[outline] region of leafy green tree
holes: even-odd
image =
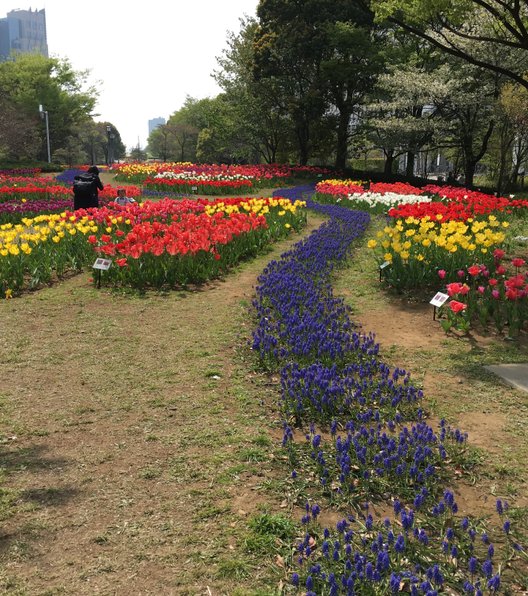
[[[66,164],[70,167],[77,164],[84,163],[89,159],[84,148],[79,134],[73,134],[67,138],[65,143],[62,148],[55,150],[52,155],[52,161]]]
[[[370,95],[371,102],[366,106],[365,115],[368,123],[369,137],[375,147],[383,151],[385,158],[385,173],[390,174],[393,170],[393,165],[396,158],[406,154],[406,176],[414,176],[416,155],[431,142],[435,131],[435,122],[434,117],[437,110],[433,100],[440,94],[437,86],[442,85],[434,74],[439,65],[439,59],[422,43],[418,43],[413,39],[395,34],[390,36],[390,46],[391,63],[387,65],[385,73],[380,76]]]
[[[298,151],[298,162],[306,165],[317,142],[313,134],[314,124],[320,121],[325,113],[326,103],[319,75],[325,36],[320,25],[329,20],[328,14],[323,15],[320,10],[320,4],[329,4],[315,0],[285,0],[281,2],[274,0],[261,0],[257,9],[259,28],[255,41],[255,60],[254,75],[256,80],[265,84],[269,80],[274,80],[282,104],[291,120]]]
[[[510,185],[514,190],[517,186],[519,173],[528,158],[528,90],[521,86],[512,83],[508,83],[501,88],[500,106],[503,113],[510,123],[514,135],[514,139],[512,145],[512,165],[510,177]]]
[[[35,127],[41,131],[42,147],[42,157],[46,156],[46,146],[44,124],[39,118],[38,113],[39,105],[43,105],[48,114],[49,120],[50,143],[53,151],[64,147],[76,127],[90,121],[97,97],[97,93],[94,87],[87,87],[87,72],[75,72],[68,61],[54,58],[49,58],[36,54],[18,54],[11,60],[0,63],[0,86],[3,95],[18,113],[34,119]]]
[[[148,156],[147,152],[138,144],[137,146],[132,148],[130,151],[130,158],[135,161],[141,162],[146,160]]]
[[[39,145],[39,141],[38,130],[35,122],[35,118],[19,111],[11,101],[4,97],[0,97],[0,160],[5,161],[32,160],[36,159]]]
[[[110,160],[117,160],[125,156],[126,152],[126,148],[122,141],[118,130],[111,122],[98,122],[96,125],[100,147],[102,150],[106,163],[110,163]]]
[[[77,133],[85,155],[85,160],[93,165],[99,163],[105,163],[107,155],[104,150],[107,142],[106,129],[102,123],[97,124],[93,121],[89,121],[79,128],[78,133]]]
[[[263,160],[268,163],[276,163],[279,152],[284,153],[292,135],[291,122],[287,116],[286,108],[282,100],[280,84],[275,77],[269,77],[263,80],[256,80],[254,76],[255,63],[254,50],[259,27],[255,19],[241,19],[241,26],[239,34],[229,33],[227,47],[222,56],[217,58],[220,69],[214,73],[216,80],[225,93],[225,99],[232,107],[234,120],[240,123],[238,134],[239,141],[245,140],[246,152],[252,161]]]
[[[254,61],[254,75],[257,81],[274,81],[285,110],[291,120],[299,151],[299,161],[304,164],[326,140],[317,133],[331,125],[335,136],[336,167],[345,167],[349,142],[354,130],[351,122],[381,65],[379,50],[382,46],[381,38],[374,33],[372,12],[357,0],[287,0],[280,2],[273,0],[261,0],[257,10],[259,29],[255,38]]]
[[[372,87],[383,63],[380,50],[383,46],[381,39],[373,33],[369,15],[356,13],[353,17],[364,26],[359,26],[351,22],[339,21],[327,24],[326,29],[328,44],[321,65],[321,74],[322,84],[327,91],[331,112],[336,112],[333,118],[336,137],[335,168],[342,169],[346,167],[350,141],[358,129],[350,124],[354,115],[358,116],[368,90]],[[343,13],[342,17],[351,16]]]
[[[164,161],[194,161],[196,157],[196,147],[198,134],[198,130],[190,124],[183,121],[178,122],[180,114],[177,111],[171,118],[167,124],[159,126],[150,134],[148,141],[148,151],[153,157],[158,157]]]

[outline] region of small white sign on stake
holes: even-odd
[[[112,264],[112,260],[108,259],[101,258],[97,258],[93,266],[94,269],[103,270],[108,270]]]
[[[433,298],[431,299],[430,304],[436,307],[441,307],[449,298],[450,297],[446,294],[441,292],[437,292]]]
[[[192,191],[195,192],[197,191],[197,187],[196,186],[192,186]]]
[[[382,274],[383,270],[391,264],[389,261],[384,261],[379,267],[379,280],[381,283],[382,279]]]

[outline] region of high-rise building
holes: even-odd
[[[6,61],[12,53],[38,53],[48,57],[48,52],[46,26],[45,9],[37,10],[22,10],[18,9],[9,11],[5,18],[0,19],[0,61]]]
[[[148,125],[149,137],[153,130],[154,130],[160,126],[167,124],[165,118],[161,117],[156,118],[151,119],[148,121]]]

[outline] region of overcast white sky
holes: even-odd
[[[29,0],[9,0],[4,12],[17,8],[46,9],[47,39],[50,56],[68,58],[75,70],[91,69],[91,81],[99,81],[98,121],[110,121],[117,127],[127,148],[140,144],[144,147],[148,134],[148,120],[160,116],[166,119],[181,107],[187,95],[200,99],[217,95],[221,91],[210,74],[217,68],[216,58],[225,49],[228,31],[238,32],[240,28],[239,17],[255,16],[258,0],[150,0],[134,3],[129,0],[94,0],[84,3],[67,0],[42,0],[34,4]]]

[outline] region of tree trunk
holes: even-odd
[[[341,111],[339,116],[339,120],[337,132],[337,139],[336,154],[335,167],[339,170],[343,170],[346,168],[346,164],[348,153],[348,129],[350,118],[349,114],[347,112]]]
[[[299,145],[299,164],[305,166],[303,165],[307,165],[309,156],[307,143],[302,143],[300,140]]]
[[[391,149],[384,152],[385,154],[384,174],[389,175],[393,174],[392,173],[394,161],[394,151],[395,150]]]
[[[296,134],[298,142],[299,150],[299,165],[307,165],[309,157],[309,142],[310,136],[309,123],[303,119],[297,120],[296,130]]]
[[[497,196],[501,196],[506,175],[506,155],[503,153],[501,156],[498,177],[497,186],[496,190]]]
[[[414,152],[408,150],[407,154],[406,175],[408,177],[412,177],[414,176],[415,154]]]
[[[471,189],[473,188],[473,184],[476,166],[477,162],[473,160],[467,160],[467,158],[465,163],[464,168],[465,179],[464,184],[466,188]]]

